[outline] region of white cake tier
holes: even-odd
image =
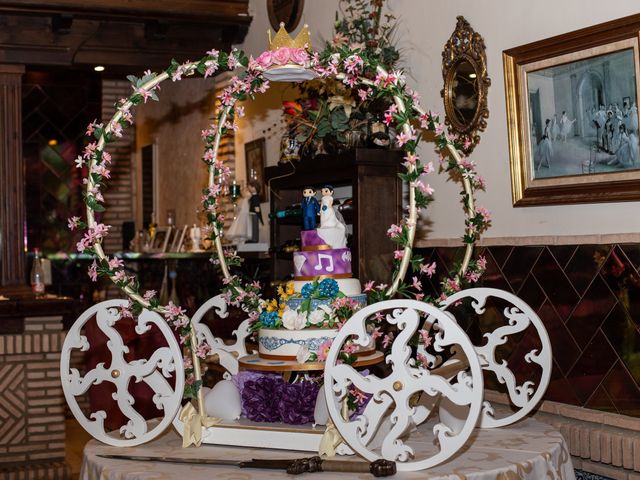
[[[311,353],[317,353],[321,345],[328,340],[333,340],[338,333],[338,329],[326,329],[310,328],[301,330],[269,329],[264,328],[259,330],[258,334],[259,352],[260,357],[277,360],[295,360],[301,346],[306,346]]]
[[[345,279],[336,279],[339,287],[340,292],[347,296],[354,296],[358,295],[362,292],[361,285],[359,279],[355,278],[347,278]],[[306,284],[311,282],[307,281],[294,281],[294,291],[297,293],[301,293],[302,287]]]
[[[301,346],[305,346],[311,353],[318,353],[319,349],[326,341],[335,339],[339,329],[329,329],[309,328],[301,330],[273,329],[263,328],[258,331],[259,354],[260,358],[275,360],[296,360],[296,358]],[[375,341],[372,340],[371,344],[364,348],[359,347],[357,355],[364,355],[375,351]]]

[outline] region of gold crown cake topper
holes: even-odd
[[[311,42],[309,29],[307,24],[305,24],[300,32],[293,40],[287,31],[286,31],[284,22],[280,22],[280,27],[274,38],[271,38],[271,29],[268,30],[268,34],[270,46],[270,50],[274,51],[280,48],[286,47],[289,48],[300,48],[311,49]]]

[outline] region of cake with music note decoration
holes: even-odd
[[[259,354],[261,358],[275,360],[322,361],[333,339],[337,334],[339,325],[367,303],[367,295],[362,293],[360,281],[352,275],[352,254],[346,243],[346,225],[333,205],[333,187],[325,186],[322,190],[322,199],[319,203],[315,197],[315,190],[310,187],[305,189],[302,207],[304,216],[305,209],[310,212],[304,224],[306,229],[301,231],[301,251],[293,253],[294,281],[279,290],[279,299],[271,301],[261,313],[258,334]],[[375,349],[371,346],[364,349],[354,348],[354,355],[368,354]],[[311,229],[307,228],[315,225],[316,212],[320,213],[320,227]]]

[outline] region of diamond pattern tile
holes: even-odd
[[[640,417],[640,244],[610,245],[508,246],[485,247],[477,252],[487,257],[487,272],[478,285],[503,289],[517,294],[537,312],[548,330],[552,343],[554,363],[550,384],[544,397],[548,400]],[[515,371],[519,380],[531,379],[535,381],[538,374],[532,366],[523,361],[523,355],[536,346],[537,336],[528,330],[523,335],[515,336],[497,350],[498,357],[507,361]],[[479,318],[465,305],[460,305],[454,314],[474,343],[483,344],[483,334],[504,322],[503,304],[493,303],[488,305],[486,314]],[[439,264],[439,274],[444,275],[444,264],[449,268],[461,255],[461,248],[431,248],[418,252]],[[503,391],[503,386],[491,375],[485,375],[486,387]],[[426,288],[438,296],[439,278],[424,282]]]
[[[605,260],[608,255],[611,248],[610,246],[586,245],[580,245],[577,249],[565,269],[567,275],[577,292],[582,295],[593,279],[595,275],[600,269]]]
[[[523,283],[535,264],[543,249],[542,247],[524,247],[520,246],[514,248],[502,269],[506,279],[510,284],[515,292],[518,292]]]
[[[568,261],[572,258],[577,248],[575,245],[560,245],[554,246],[547,247],[560,266],[563,268],[567,265]]]
[[[548,332],[551,341],[553,356],[558,367],[563,372],[568,372],[575,363],[581,353],[580,348],[555,310],[549,303],[545,303],[536,311],[543,322]]]
[[[604,387],[615,403],[619,413],[632,416],[640,416],[640,389],[633,381],[630,375],[622,365],[618,362],[614,366],[603,382]]]
[[[74,160],[84,147],[86,126],[93,120],[101,117],[101,84],[100,75],[66,68],[62,70],[52,69],[40,72],[28,69],[23,78],[22,126],[23,134],[23,155],[26,167],[26,185],[27,233],[29,245],[41,247],[45,252],[74,251],[74,236],[67,230],[66,219],[82,212],[81,185],[78,172],[74,167]]]
[[[636,269],[640,269],[640,245],[632,244],[634,245],[621,245],[622,250],[630,261],[631,261],[633,265]]]
[[[507,291],[511,291],[511,287],[504,277],[502,272],[499,267],[497,262],[489,249],[481,253],[487,259],[487,267],[483,277],[483,284],[488,287],[502,289]]]
[[[579,297],[568,278],[562,270],[551,253],[548,249],[544,249],[533,268],[532,272],[539,284],[544,290],[549,300],[559,314],[564,318],[570,314],[578,301]]]
[[[512,252],[514,247],[506,246],[496,246],[494,247],[486,248],[486,251],[490,253],[495,260],[497,268],[502,268]]]
[[[619,413],[614,404],[611,398],[603,386],[599,386],[586,404],[585,407],[598,410],[601,410],[613,413]]]
[[[601,278],[597,276],[588,289],[585,295],[580,301],[569,319],[567,325],[573,337],[578,343],[583,345],[589,342],[591,338],[607,316],[617,301],[615,296],[609,289]]]
[[[546,296],[544,291],[533,276],[529,276],[518,293],[519,297],[535,310],[537,310],[546,300]]]
[[[551,400],[572,405],[582,405],[575,392],[572,384],[561,372],[554,360],[554,365],[553,367],[549,385],[545,394],[545,399]]]
[[[582,352],[582,354],[567,376],[568,380],[571,382],[578,397],[584,405],[593,392],[601,383],[603,379],[618,360],[616,353],[610,345],[601,331],[598,331],[591,341]]]
[[[605,320],[602,326],[602,330],[605,335],[612,346],[616,351],[620,359],[632,376],[637,386],[640,386],[640,333],[636,325],[625,309],[618,304],[610,313]]]

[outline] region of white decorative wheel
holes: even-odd
[[[494,297],[510,303],[511,307],[504,307],[505,325],[483,335],[487,341],[482,345],[474,347],[483,369],[493,373],[501,384],[505,385],[510,399],[517,411],[502,418],[495,418],[495,412],[489,401],[485,403],[479,425],[484,428],[493,428],[509,425],[525,417],[538,404],[545,392],[549,383],[552,369],[552,352],[549,337],[542,321],[529,305],[515,295],[502,290],[490,288],[474,288],[461,291],[449,297],[441,306],[445,309],[467,299],[471,299],[471,305],[478,315],[485,313],[487,298]],[[540,375],[538,383],[529,380],[519,385],[506,360],[497,360],[496,355],[496,348],[508,342],[508,336],[521,333],[531,325],[535,330],[540,340],[541,350],[533,349],[524,356],[525,362],[540,366]]]
[[[181,404],[184,386],[184,372],[181,349],[166,321],[157,313],[145,310],[135,319],[123,319],[118,309],[129,305],[127,300],[109,300],[98,304],[86,310],[73,325],[66,336],[61,352],[61,379],[64,395],[73,414],[82,427],[96,439],[113,446],[134,446],[150,441],[164,431],[174,418]],[[116,390],[112,395],[122,413],[130,420],[120,428],[119,434],[105,432],[104,423],[107,413],[102,410],[92,413],[89,420],[80,408],[76,397],[87,392],[91,386],[104,382],[114,383]],[[80,331],[94,316],[98,327],[108,339],[107,344],[111,356],[81,377],[77,369],[70,367],[71,354],[73,349],[90,350],[89,340]],[[135,333],[141,335],[156,326],[165,338],[168,346],[157,348],[151,357],[127,362],[123,356],[130,351],[114,326],[117,322],[135,322]],[[143,382],[154,391],[153,399],[155,406],[164,412],[160,422],[150,430],[145,419],[135,408],[135,400],[128,390],[132,382]],[[166,380],[173,376],[174,380],[173,386]]]
[[[372,461],[382,458],[398,462],[397,469],[403,471],[414,471],[433,467],[457,452],[466,442],[477,423],[482,404],[483,386],[481,366],[469,338],[449,315],[435,307],[415,300],[388,300],[362,309],[348,320],[335,339],[326,360],[324,389],[332,421],[347,444],[367,460]],[[365,321],[376,314],[384,314],[386,322],[396,327],[398,332],[386,361],[393,371],[383,379],[373,375],[364,376],[348,364],[338,362],[341,346],[349,339],[364,347],[371,341]],[[418,459],[424,452],[417,452],[407,435],[429,417],[437,402],[462,409],[466,415],[457,427],[452,427],[441,411],[440,420],[432,427],[437,447]],[[430,370],[418,365],[413,357],[410,342],[414,337],[421,322],[420,317],[426,315],[432,319],[433,350],[452,355],[444,361],[434,356],[429,359]],[[342,404],[350,390],[354,388],[371,398],[363,413],[353,420],[342,418]],[[421,397],[419,406],[416,400]]]
[[[245,340],[251,333],[249,329],[250,323],[249,319],[244,320],[232,334],[236,337],[236,341],[230,345],[225,344],[225,342],[219,338],[214,336],[208,326],[202,322],[204,315],[212,309],[215,309],[215,314],[221,318],[226,318],[228,315],[228,309],[227,304],[222,295],[217,295],[206,302],[196,311],[191,320],[191,322],[196,331],[198,345],[205,343],[210,347],[210,355],[218,355],[220,365],[232,375],[238,374],[239,366],[237,359],[248,354],[245,344]]]

